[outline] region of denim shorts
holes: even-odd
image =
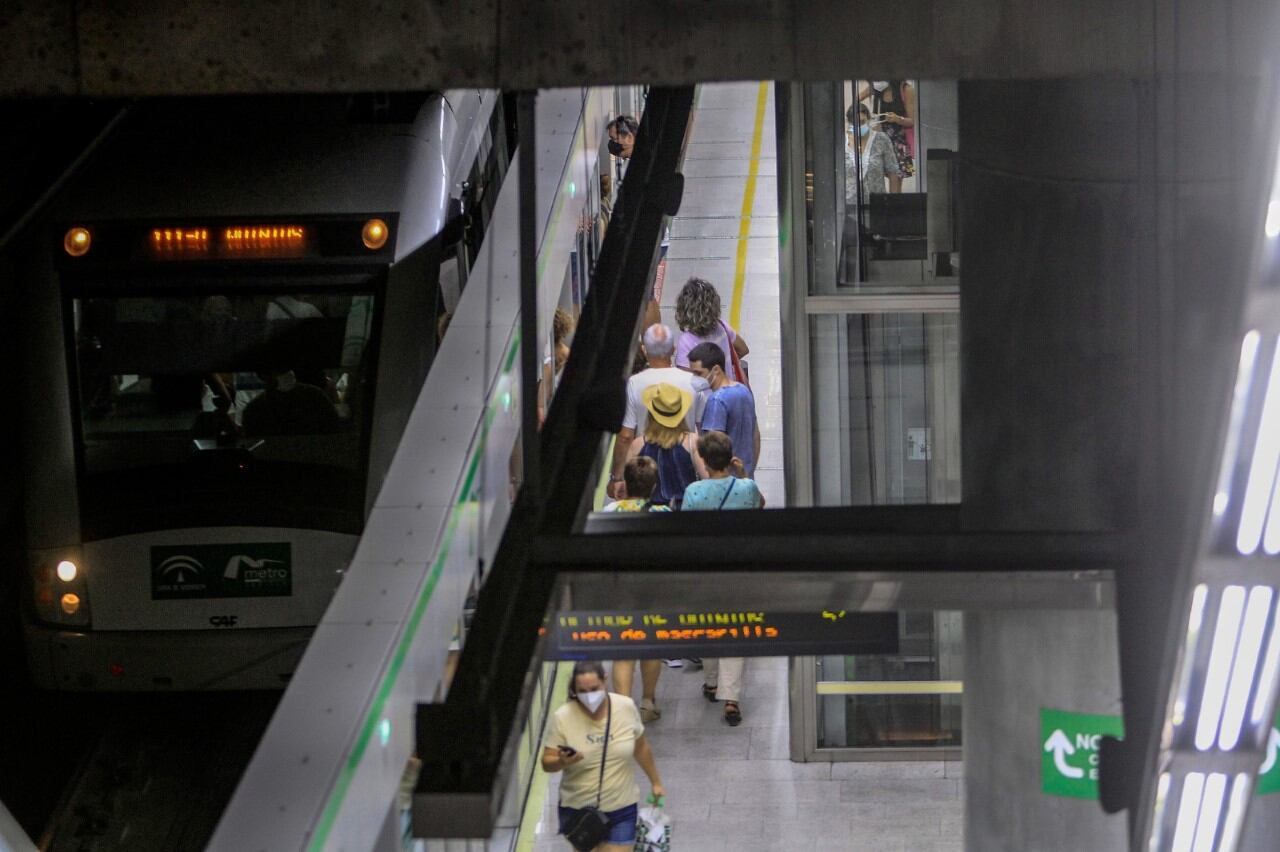
[[[638,809],[636,803],[623,808],[604,813],[609,822],[608,833],[603,842],[611,844],[631,844],[635,842],[637,833],[637,819]],[[559,824],[559,833],[563,834],[568,826],[581,809],[558,806]]]

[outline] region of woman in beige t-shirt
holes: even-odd
[[[644,737],[644,727],[634,701],[627,696],[606,692],[604,666],[595,660],[575,663],[570,687],[570,700],[555,711],[548,722],[541,764],[546,772],[564,771],[559,796],[560,834],[573,823],[583,808],[599,806],[609,820],[609,830],[604,842],[597,846],[595,852],[626,852],[634,847],[639,793],[630,765],[633,758],[649,779],[655,800],[665,794],[650,745]],[[609,743],[602,781],[601,768],[606,726],[609,732]]]

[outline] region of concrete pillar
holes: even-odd
[[[964,622],[965,691],[963,709],[963,744],[965,771],[965,848],[974,852],[1079,852],[1083,850],[1117,850],[1126,848],[1127,824],[1125,814],[1106,815],[1096,800],[1062,797],[1042,792],[1042,708],[1092,714],[1119,715],[1121,710],[1115,615],[1109,611],[1020,611],[966,612]]]
[[[1140,450],[1137,437],[1154,434],[1144,424],[1159,359],[1144,356],[1144,341],[1153,341],[1150,294],[1155,288],[1151,130],[1152,86],[1139,80],[962,81],[959,85],[960,175],[958,194],[962,330],[962,515],[971,527],[1091,532],[1132,528],[1139,508]],[[965,619],[966,684],[963,729],[966,770],[966,844],[971,850],[1034,850],[1046,852],[1128,848],[1127,816],[1106,816],[1096,801],[1043,793],[1041,709],[1121,715],[1117,622],[1113,612],[968,612]]]

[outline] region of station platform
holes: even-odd
[[[728,727],[721,706],[701,697],[702,670],[686,660],[681,668],[664,667],[657,692],[661,718],[645,727],[668,793],[667,808],[673,823],[673,842],[678,848],[710,852],[722,850],[875,850],[881,852],[959,852],[963,847],[962,764],[942,761],[791,762],[787,658],[750,658],[744,678],[741,727]],[[747,361],[763,438],[756,478],[770,508],[786,506],[783,458],[776,131],[772,84],[742,83],[699,85],[684,168],[686,190],[680,213],[673,220],[661,305],[664,322],[676,329],[674,306],[682,284],[691,276],[706,278],[719,288],[726,320],[745,337],[751,351]],[[557,834],[557,775],[550,775],[527,809],[519,848],[524,852],[548,852],[570,848]],[[647,795],[647,780],[636,770],[642,796]],[[637,673],[634,698],[640,699],[640,679]]]

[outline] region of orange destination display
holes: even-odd
[[[149,233],[149,246],[154,257],[158,259],[179,259],[252,257],[257,258],[286,257],[299,257],[307,253],[310,236],[307,226],[295,224],[235,224],[216,227],[153,227]]]
[[[783,656],[834,653],[855,654],[896,653],[898,648],[898,618],[896,613],[854,613],[836,609],[817,613],[776,612],[751,610],[687,612],[619,611],[572,611],[555,614],[545,631],[549,639],[548,658],[561,659],[665,658],[716,656]]]

